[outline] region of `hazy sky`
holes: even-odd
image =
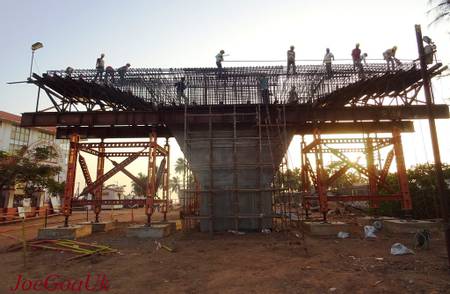
[[[280,0],[276,1],[254,0],[229,0],[225,1],[207,0],[160,0],[125,1],[111,0],[66,0],[0,0],[0,34],[2,38],[0,49],[0,109],[17,114],[33,111],[37,88],[30,85],[5,85],[9,81],[25,80],[29,71],[32,42],[41,41],[45,47],[37,51],[34,71],[39,73],[51,69],[61,69],[71,66],[75,68],[93,68],[97,56],[102,52],[106,54],[106,64],[117,67],[129,62],[134,67],[181,67],[214,66],[214,55],[222,48],[230,54],[228,60],[284,59],[286,51],[291,44],[296,45],[297,59],[321,59],[327,46],[338,59],[348,59],[355,43],[359,41],[363,52],[367,52],[370,58],[382,58],[381,53],[390,46],[397,45],[399,58],[415,59],[417,55],[414,24],[422,24],[423,33],[432,37],[438,45],[438,56],[447,64],[450,60],[450,36],[447,31],[449,24],[428,28],[429,19],[426,15],[428,0],[379,0],[375,1],[331,0]],[[425,139],[429,141],[426,130],[426,124],[416,124],[416,135],[404,135],[406,159],[409,165],[418,161],[431,160],[430,151],[426,143],[417,144]],[[448,79],[435,82],[436,97],[439,102],[450,96]],[[445,137],[441,146],[444,160],[450,161],[450,149]],[[439,123],[440,134],[448,133],[448,121]]]

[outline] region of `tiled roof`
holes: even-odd
[[[0,111],[0,121],[5,121],[10,122],[16,124],[20,124],[21,120],[21,116],[6,112],[2,111]],[[37,129],[42,130],[48,132],[52,134],[55,134],[56,132],[56,128],[52,127],[38,127],[34,129]]]

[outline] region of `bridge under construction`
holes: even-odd
[[[142,68],[130,69],[123,80],[95,80],[96,70],[75,70],[68,75],[62,70],[52,70],[42,75],[34,74],[29,82],[38,86],[38,98],[35,112],[22,114],[22,127],[57,127],[57,137],[71,139],[63,209],[67,222],[73,205],[92,204],[98,219],[102,204],[116,202],[145,203],[149,225],[154,208],[159,205],[165,215],[169,206],[170,153],[169,138],[175,138],[186,158],[186,169],[180,194],[184,229],[199,227],[201,231],[246,230],[259,230],[273,227],[277,223],[299,223],[307,214],[312,202],[317,201],[325,221],[330,201],[367,201],[371,207],[376,209],[382,201],[399,201],[406,213],[412,208],[403,153],[401,132],[414,132],[413,120],[422,119],[447,119],[449,115],[448,106],[428,101],[419,94],[420,90],[430,86],[427,81],[441,73],[445,68],[437,62],[429,66],[420,60],[400,65],[394,71],[387,71],[386,64],[369,64],[364,67],[363,75],[350,64],[333,65],[332,75],[328,76],[322,65],[297,65],[297,73],[289,75],[283,66],[212,68],[156,69]],[[146,200],[102,200],[102,185],[118,172],[123,172],[146,191]],[[301,135],[301,190],[295,191],[281,179],[286,167],[286,153],[294,135]],[[330,196],[329,187],[350,169],[354,169],[368,179],[368,194]],[[144,183],[125,168],[140,157],[148,160],[148,180]],[[74,199],[75,178],[77,163],[81,167],[87,186],[81,194],[93,194],[92,200]],[[394,160],[399,184],[399,191],[391,191],[385,180]],[[340,168],[332,174],[328,174],[324,165],[324,153],[341,162]],[[96,179],[91,177],[83,152],[97,156]],[[267,80],[270,94],[267,100],[263,99],[260,81],[263,77]],[[186,89],[182,100],[177,94],[175,83],[185,79]],[[44,95],[52,102],[52,108],[40,109],[39,101]],[[350,153],[358,153],[366,159],[364,165],[351,159]],[[105,141],[105,139],[145,138],[140,142]],[[104,172],[105,159],[111,160],[114,166],[110,171]],[[101,139],[96,143],[79,141],[81,139]],[[342,134],[359,134],[364,136],[345,138]],[[165,145],[159,145],[157,138],[166,138]],[[120,163],[112,158],[123,158]],[[158,189],[162,190],[161,196],[157,196]],[[291,99],[293,91],[296,99]]]

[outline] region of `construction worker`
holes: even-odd
[[[366,58],[367,60],[368,55],[367,53],[363,53],[361,56],[361,64],[364,63],[364,65],[367,65]]]
[[[228,56],[224,54],[226,53],[225,52],[224,50],[220,50],[220,51],[215,57],[216,59],[216,63],[217,67],[219,70],[220,72],[222,69],[222,63],[224,60],[224,56]]]
[[[103,78],[103,73],[105,68],[105,64],[104,59],[105,54],[102,53],[100,57],[96,59],[96,71],[97,71],[93,81],[96,81],[98,77],[101,81]]]
[[[258,84],[261,96],[261,102],[264,104],[269,104],[269,98],[270,94],[269,89],[269,82],[268,78],[264,75],[259,75],[261,76],[257,77]]]
[[[363,53],[361,56],[360,61],[358,67],[359,65],[358,72],[359,78],[364,79],[365,79],[364,66],[368,66],[367,65],[366,59],[368,55],[367,53]]]
[[[71,78],[74,71],[74,70],[73,68],[69,66],[70,67],[67,67],[65,71],[66,77],[67,78]]]
[[[127,63],[127,64],[119,68],[117,71],[119,75],[120,79],[120,83],[123,84],[125,76],[128,71],[128,70],[130,67],[131,66],[130,63]]]
[[[358,43],[357,43],[351,53],[352,58],[353,62],[353,70],[360,69],[361,65],[361,51],[359,48],[360,44]]]
[[[287,75],[289,75],[291,67],[292,67],[293,71],[293,74],[296,74],[295,56],[295,50],[294,52],[295,47],[294,46],[290,46],[290,48],[287,52]]]
[[[296,87],[293,85],[292,84],[290,91],[288,93],[288,104],[297,104],[299,99],[298,94],[296,91]]]
[[[110,79],[113,84],[115,81],[115,71],[113,67],[111,66],[107,66],[105,69],[105,73],[104,78],[105,82],[108,82],[108,78]]]
[[[423,40],[427,45],[424,46],[424,48],[425,60],[426,64],[432,64],[433,62],[434,53],[436,52],[436,46],[433,42],[428,36],[424,36],[423,39]]]
[[[386,60],[387,64],[387,69],[388,71],[392,70],[396,70],[395,69],[396,64],[397,66],[401,65],[401,63],[395,56],[397,49],[397,47],[396,46],[392,46],[394,47],[388,49],[384,52],[383,53],[383,58]]]
[[[181,80],[174,84],[176,91],[178,103],[178,105],[181,105],[182,103],[182,97],[184,100],[185,104],[188,104],[188,99],[184,92],[187,87],[185,83],[185,77],[182,77]]]
[[[326,53],[323,60],[323,64],[325,64],[326,68],[327,77],[330,78],[331,78],[332,74],[332,60],[334,60],[334,55],[331,53],[329,48],[326,48]]]

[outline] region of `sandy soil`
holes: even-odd
[[[9,288],[14,287],[20,274],[29,279],[41,279],[55,273],[71,279],[85,278],[87,274],[105,274],[109,287],[108,293],[330,293],[450,293],[450,274],[446,266],[446,256],[443,239],[433,238],[431,250],[416,250],[416,255],[394,256],[389,254],[390,245],[398,241],[412,248],[413,239],[408,236],[389,236],[381,232],[375,241],[361,239],[361,228],[355,225],[352,230],[352,237],[348,239],[305,237],[304,240],[295,236],[295,232],[287,233],[249,233],[239,236],[228,233],[215,234],[212,238],[204,233],[184,233],[180,231],[160,242],[176,249],[174,253],[157,247],[156,241],[125,238],[127,223],[121,223],[117,230],[96,234],[80,240],[86,242],[97,242],[120,250],[120,254],[93,257],[75,261],[65,261],[73,254],[51,251],[31,251],[28,255],[28,267],[24,269],[22,252],[0,252],[2,263],[0,275],[0,293],[10,293]]]

